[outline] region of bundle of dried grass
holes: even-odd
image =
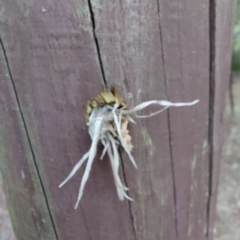
[[[82,197],[84,188],[89,176],[94,159],[96,155],[98,142],[101,142],[104,148],[100,159],[102,159],[107,152],[108,157],[109,157],[113,173],[114,180],[119,198],[121,201],[125,198],[131,201],[133,200],[127,195],[128,188],[124,186],[119,176],[119,168],[120,164],[119,147],[122,147],[128,156],[133,165],[137,168],[137,165],[131,153],[133,148],[131,141],[131,136],[129,135],[128,126],[129,122],[135,122],[131,117],[131,114],[135,113],[151,105],[156,104],[164,107],[162,109],[152,114],[141,116],[135,115],[139,118],[144,118],[153,116],[163,111],[172,106],[176,107],[189,106],[196,104],[198,100],[186,103],[172,103],[168,101],[160,101],[156,100],[144,102],[131,109],[127,109],[126,105],[121,97],[117,87],[111,87],[111,89],[104,91],[93,100],[87,104],[86,115],[86,120],[90,137],[91,137],[92,143],[88,152],[84,154],[77,164],[74,167],[68,176],[58,187],[62,187],[65,183],[71,179],[76,172],[86,160],[87,163],[80,187],[75,209],[76,209]]]

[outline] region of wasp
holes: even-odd
[[[187,106],[191,106],[197,103],[200,100],[196,100],[192,102],[182,103],[174,103],[164,100],[153,100],[141,103],[134,107],[129,109],[121,96],[119,87],[115,86],[111,86],[110,88],[104,90],[92,100],[87,102],[85,114],[89,134],[91,138],[92,142],[89,149],[75,165],[70,173],[64,181],[58,186],[61,187],[72,178],[78,169],[86,162],[86,167],[82,179],[75,208],[76,209],[83,195],[83,191],[91,170],[93,162],[96,156],[98,143],[101,142],[104,148],[100,159],[103,159],[104,155],[107,154],[109,158],[112,168],[114,180],[119,199],[122,200],[127,199],[131,201],[134,200],[127,195],[128,188],[123,184],[119,174],[120,161],[119,146],[125,151],[133,165],[137,168],[137,165],[131,152],[132,152],[133,146],[131,142],[131,137],[128,130],[128,125],[129,121],[134,122],[130,115],[135,113],[151,105],[156,104],[165,107],[158,111],[147,115],[135,116],[139,118],[147,118],[158,114],[172,106],[176,107]]]
[[[94,108],[105,105],[111,105],[118,104],[118,109],[125,109],[128,107],[121,96],[120,89],[118,86],[114,85],[113,84],[110,88],[104,90],[92,100],[87,102],[87,103],[85,114],[85,118],[87,123],[88,121],[90,116]]]

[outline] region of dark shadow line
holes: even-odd
[[[213,168],[214,146],[214,114],[215,92],[215,61],[216,51],[215,47],[216,37],[216,4],[215,0],[210,0],[209,3],[209,75],[209,119],[208,132],[209,154],[209,158],[208,181],[208,195],[206,211],[207,218],[206,221],[207,226],[206,233],[206,237],[209,238],[210,229],[211,201],[212,197],[213,177]]]

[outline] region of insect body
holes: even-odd
[[[125,151],[133,165],[137,168],[136,163],[131,153],[133,148],[131,141],[131,137],[128,130],[128,125],[130,121],[134,122],[130,115],[139,111],[151,105],[156,104],[164,107],[162,109],[154,113],[147,115],[137,116],[135,117],[144,118],[153,116],[172,106],[177,107],[193,105],[199,101],[197,100],[187,103],[173,103],[162,100],[154,100],[141,103],[133,108],[129,109],[123,100],[118,87],[112,86],[111,88],[103,91],[92,100],[87,103],[85,115],[88,131],[92,141],[91,145],[89,149],[76,164],[68,176],[58,187],[61,187],[72,178],[79,168],[86,162],[86,168],[83,175],[75,208],[76,209],[83,195],[83,191],[91,170],[92,164],[96,155],[97,150],[97,146],[100,141],[103,146],[103,150],[101,158],[106,154],[108,155],[111,165],[115,184],[119,199],[122,200],[127,199],[133,201],[127,194],[128,188],[122,184],[119,174],[120,159],[119,150],[121,148]]]
[[[126,104],[124,102],[122,97],[121,96],[119,88],[116,86],[111,86],[111,88],[103,91],[92,100],[90,101],[88,101],[85,114],[86,122],[88,122],[88,121],[93,109],[97,107],[97,106],[110,105],[118,104],[119,106],[118,108],[124,109],[126,108]]]

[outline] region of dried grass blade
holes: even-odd
[[[137,168],[137,165],[135,161],[128,148],[126,143],[123,138],[121,130],[120,122],[118,120],[118,116],[117,118],[116,111],[117,106],[116,104],[112,111],[114,119],[114,122],[116,126],[120,141],[122,146],[128,155],[130,160],[131,160],[132,164]],[[120,115],[120,120],[121,118],[121,113]]]
[[[115,140],[113,139],[111,135],[109,135],[109,137],[113,151],[113,156],[111,156],[111,163],[113,171],[113,173],[117,190],[119,198],[121,201],[124,200],[124,197],[132,201],[134,200],[132,199],[125,193],[125,188],[127,191],[127,188],[123,185],[119,176],[119,171],[120,159],[118,149],[117,149]]]
[[[136,115],[137,118],[148,118],[156,115],[164,111],[170,107],[164,107],[164,108],[160,110],[155,112],[148,115]]]
[[[108,148],[108,153],[112,169],[113,173],[114,180],[116,188],[118,194],[119,200],[123,201],[124,200],[124,196],[121,189],[119,187],[118,172],[117,174],[118,170],[116,170],[116,165],[115,161],[116,156],[115,155],[112,151],[113,149],[113,145],[116,143],[112,143],[112,140],[110,143],[111,147]]]
[[[84,154],[84,155],[78,162],[74,167],[68,176],[59,186],[59,188],[60,188],[72,178],[77,171],[87,159],[89,156],[89,150],[88,152]]]
[[[105,141],[101,141],[104,147],[103,151],[101,155],[100,160],[102,160],[106,153],[108,148],[109,148],[110,145],[108,140],[107,144]]]
[[[84,173],[82,179],[80,187],[77,201],[75,205],[75,209],[77,208],[80,201],[82,197],[84,188],[89,176],[94,158],[95,158],[97,150],[97,144],[98,144],[101,127],[102,122],[102,118],[97,118],[95,122],[94,129],[94,135],[93,135],[91,147],[89,151],[89,155],[87,165]]]
[[[166,107],[171,107],[171,106],[175,107],[190,106],[191,106],[199,102],[199,100],[197,100],[190,102],[185,102],[173,103],[168,101],[162,100],[154,100],[150,101],[144,102],[138,105],[131,109],[127,110],[121,110],[121,113],[124,114],[130,114],[141,110],[149,106],[154,104],[159,105]]]

